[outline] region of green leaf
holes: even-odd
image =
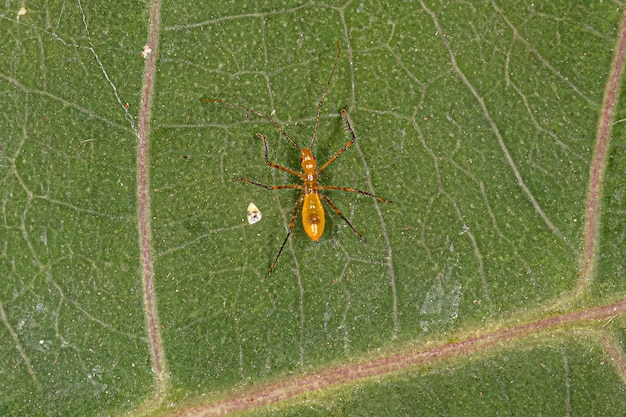
[[[286,3],[200,2],[94,4],[49,2],[7,3],[0,17],[0,106],[0,197],[3,226],[0,230],[0,415],[205,415],[241,411],[263,415],[622,415],[626,409],[624,339],[626,229],[624,109],[619,101],[625,48],[623,5],[613,2],[526,4],[517,2]],[[300,189],[270,190],[233,180],[233,176],[272,186],[302,183],[300,178],[265,164],[262,135],[267,137],[269,161],[299,172],[301,152],[282,135],[283,130],[301,149],[311,146],[320,166],[351,140],[340,111],[345,108],[357,140],[319,175],[320,185],[354,188],[394,201],[388,204],[361,194],[334,190],[323,191],[365,239],[361,240],[330,206],[326,206],[326,231],[317,243],[307,237],[299,216],[272,274],[262,281],[286,236]],[[263,220],[251,226],[245,219],[249,202],[258,205]],[[224,100],[255,111],[247,112],[212,100]],[[328,91],[317,123],[318,104],[327,85]],[[342,51],[329,85],[339,41]]]

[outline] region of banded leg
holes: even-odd
[[[334,204],[330,199],[330,198],[322,194],[319,194],[321,198],[329,204],[329,205],[341,219],[343,219],[348,225],[357,235],[361,241],[365,240],[363,236],[359,233],[351,223],[341,212],[338,207],[334,205]]]
[[[287,235],[282,244],[275,258],[265,276],[262,281],[263,282],[270,276],[273,271],[284,248],[294,228],[298,209],[303,202],[304,196],[301,196],[296,203],[292,214]]]
[[[304,174],[287,167],[277,164],[269,160],[269,150],[267,138],[264,134],[256,133],[256,135],[263,140],[264,146],[264,156],[265,164],[273,168],[281,170],[304,179]]]
[[[374,198],[384,203],[391,203],[392,201],[378,196],[374,194],[357,189],[349,187],[335,186],[324,186],[320,185],[317,189],[324,190],[337,190],[356,193]]]
[[[278,185],[268,185],[251,180],[247,178],[238,177],[234,177],[233,180],[235,180],[246,183],[265,188],[269,190],[293,189],[303,189],[303,185],[301,184]]]
[[[346,125],[347,129],[351,136],[350,142],[348,142],[340,149],[326,162],[317,170],[318,174],[329,166],[333,162],[355,142],[356,137],[353,129],[352,129],[350,121],[345,110],[341,108],[341,115]]]

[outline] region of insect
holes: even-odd
[[[275,268],[279,258],[294,228],[298,210],[302,205],[302,224],[307,235],[314,241],[318,241],[323,233],[325,225],[325,215],[322,200],[326,202],[333,210],[351,229],[362,241],[363,237],[330,199],[320,191],[335,190],[357,193],[374,198],[383,203],[391,203],[391,201],[365,191],[354,188],[330,185],[322,185],[318,183],[319,174],[323,171],[351,146],[355,143],[356,137],[349,118],[345,110],[341,109],[340,113],[351,139],[329,159],[325,163],[318,167],[317,161],[312,151],[313,146],[317,136],[317,130],[323,104],[339,61],[341,50],[339,42],[337,41],[337,55],[329,77],[318,105],[312,136],[308,148],[302,148],[269,116],[253,109],[219,99],[202,100],[206,102],[215,102],[259,116],[269,121],[281,135],[300,152],[302,172],[280,165],[269,160],[269,151],[267,137],[259,132],[255,135],[262,139],[264,147],[264,160],[266,165],[293,175],[301,179],[302,184],[268,185],[245,178],[235,177],[234,180],[265,188],[269,190],[297,189],[303,192],[296,202],[291,217],[287,234],[275,258],[265,276],[263,282],[269,277]]]

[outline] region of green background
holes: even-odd
[[[622,28],[623,4],[616,2],[398,2],[390,6],[372,2],[317,3],[239,2],[36,2],[24,4],[27,14],[17,17],[21,3],[8,1],[0,11],[0,322],[0,415],[198,415],[224,400],[275,388],[279,394],[309,375],[392,357],[440,349],[477,336],[495,340],[482,348],[460,349],[442,357],[338,384],[323,384],[287,401],[245,405],[256,415],[618,415],[626,413],[623,310],[548,325],[550,317],[565,317],[621,301],[626,293],[624,273],[626,223],[624,109],[617,106],[611,119],[612,135],[600,181],[603,186],[592,274],[582,277],[587,235],[585,219],[591,170],[603,105]],[[355,144],[320,175],[321,184],[355,187],[394,201],[388,205],[354,193],[326,192],[366,240],[362,242],[329,208],[325,236],[313,243],[298,222],[271,277],[261,282],[285,236],[298,191],[270,191],[231,180],[241,176],[267,184],[294,184],[299,179],[266,166],[258,132],[268,136],[270,160],[298,170],[300,154],[264,119],[205,99],[220,98],[271,115],[301,147],[309,146],[318,103],[337,54],[336,41],[341,43],[341,56],[323,108],[313,150],[322,164],[350,139],[338,111],[346,108],[357,136]],[[140,122],[148,117],[151,252],[164,368],[160,381],[155,378],[146,321],[138,231],[137,158]],[[152,29],[158,30],[155,85],[142,114],[144,78],[149,61],[140,55]],[[251,227],[244,218],[251,200],[260,208],[264,219]],[[150,17],[157,4],[160,24],[154,29]],[[515,336],[503,336],[502,329],[527,329]]]

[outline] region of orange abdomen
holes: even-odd
[[[325,224],[324,210],[320,199],[317,193],[305,194],[302,212],[302,221],[304,230],[311,239],[315,241],[319,240],[323,233]]]

